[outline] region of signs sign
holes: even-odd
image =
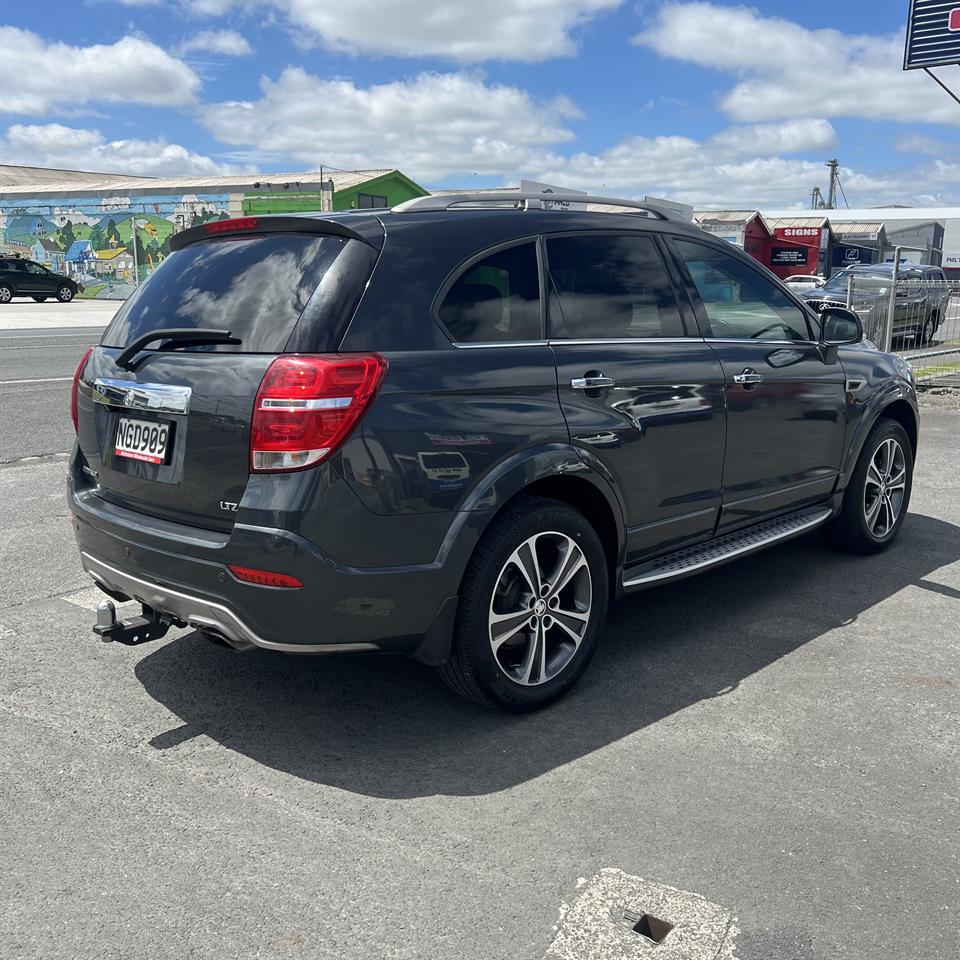
[[[911,0],[907,30],[903,70],[928,68],[934,66],[960,63],[960,0],[954,3],[937,0]]]
[[[773,247],[771,251],[771,260],[770,262],[772,266],[787,266],[794,267],[801,266],[806,267],[808,260],[807,255],[810,248],[808,247],[790,246],[792,247]]]

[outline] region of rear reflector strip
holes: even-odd
[[[304,584],[298,578],[280,573],[233,565],[229,565],[229,569],[236,578],[244,582],[265,586],[293,589],[302,588]]]

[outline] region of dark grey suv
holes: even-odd
[[[858,317],[840,309],[818,316],[747,255],[652,206],[595,198],[587,210],[541,209],[540,197],[492,195],[418,198],[390,211],[252,218],[210,223],[175,236],[171,255],[125,304],[77,371],[73,399],[78,441],[70,466],[69,499],[84,568],[111,598],[142,603],[142,616],[117,621],[113,602],[101,603],[96,630],[104,639],[136,644],[186,624],[228,646],[308,653],[371,651],[404,653],[436,666],[451,687],[476,701],[518,711],[539,707],[566,692],[582,674],[602,635],[609,600],[708,568],[823,525],[849,550],[868,553],[890,545],[906,515],[917,439],[916,395],[909,365],[863,344]]]

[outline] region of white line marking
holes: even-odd
[[[57,377],[53,378],[40,378],[30,379],[8,380],[0,381],[0,386],[5,385],[27,384],[36,383],[63,382],[72,381],[73,377]]]

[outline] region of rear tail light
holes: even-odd
[[[259,585],[292,589],[303,588],[303,583],[298,578],[285,574],[253,568],[249,568],[233,565],[228,565],[231,572],[238,580]]]
[[[353,430],[376,393],[386,369],[386,360],[375,354],[332,354],[328,355],[284,355],[273,361],[263,378],[256,398],[251,427],[251,468],[253,472],[274,472],[300,470],[317,464],[334,452]]]
[[[78,434],[78,394],[80,379],[93,348],[92,346],[85,351],[80,360],[76,369],[73,379],[73,385],[71,395],[70,411],[75,430]]]

